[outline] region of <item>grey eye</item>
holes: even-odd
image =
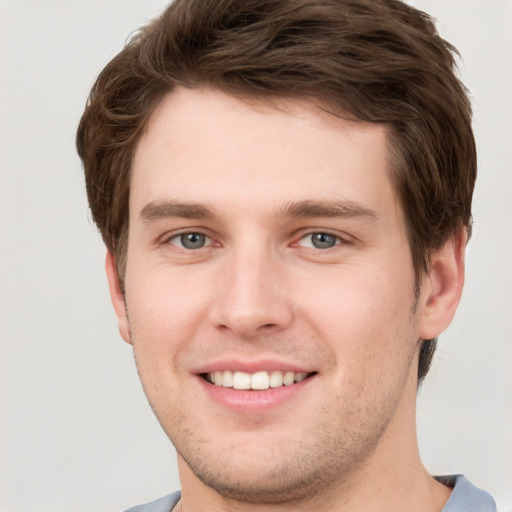
[[[179,240],[182,246],[187,249],[198,249],[204,247],[206,243],[207,238],[205,234],[190,232],[192,233],[184,233],[179,236]]]
[[[327,233],[314,233],[311,235],[311,242],[312,246],[318,249],[325,249],[330,248],[336,245],[337,241],[337,237],[331,234]]]

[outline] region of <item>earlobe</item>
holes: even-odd
[[[121,289],[119,278],[114,255],[109,251],[107,251],[105,266],[109,287],[111,299],[118,321],[119,331],[122,337],[127,343],[131,343],[129,325],[125,299],[124,295]]]
[[[419,323],[419,339],[431,339],[436,337],[448,327],[454,316],[460,300],[464,283],[465,263],[465,252],[467,241],[467,230],[462,229],[445,243],[432,257],[429,274],[423,277],[421,296],[421,311]]]

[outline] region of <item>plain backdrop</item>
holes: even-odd
[[[94,0],[82,1],[0,0],[0,451],[0,507],[9,512],[111,512],[157,498],[179,487],[173,448],[155,420],[139,385],[129,346],[120,340],[109,300],[103,269],[105,251],[88,212],[80,163],[74,149],[75,130],[89,90],[97,73],[122,47],[129,33],[161,11],[164,0]],[[455,321],[441,338],[436,363],[419,396],[419,438],[424,463],[433,474],[462,473],[495,496],[503,511],[512,511],[512,97],[512,0],[417,0],[412,3],[437,17],[441,33],[458,47],[463,57],[459,70],[474,99],[475,129],[479,152],[479,175],[474,203],[475,231],[468,250],[466,290]]]

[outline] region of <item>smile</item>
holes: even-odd
[[[241,371],[218,371],[206,373],[203,376],[207,381],[216,386],[241,390],[265,390],[271,388],[278,388],[283,386],[287,386],[304,381],[307,378],[312,375],[312,373],[275,370],[270,372],[266,371],[260,371],[253,373],[249,373]]]

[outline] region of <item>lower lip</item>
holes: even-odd
[[[283,386],[276,388],[270,388],[266,390],[239,390],[213,385],[200,376],[197,377],[206,393],[210,396],[213,401],[226,408],[239,413],[248,414],[258,414],[266,412],[287,402],[292,399],[313,381],[316,375],[314,375],[302,381],[288,386]]]

